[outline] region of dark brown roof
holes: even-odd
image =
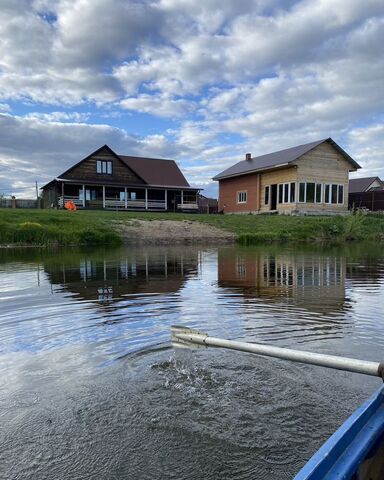
[[[123,162],[128,167],[147,185],[155,187],[186,188],[192,189],[174,160],[118,155],[107,145],[104,145],[74,165],[64,172],[58,177],[40,188],[44,189],[48,187],[57,180],[75,181],[73,178],[66,178],[67,174],[75,169],[79,165],[93,156],[102,150],[107,150],[115,157]],[[101,184],[95,176],[94,178],[81,179],[81,183]],[[121,185],[114,180],[103,179],[101,183],[113,185]]]
[[[149,158],[118,155],[119,158],[148,184],[154,186],[166,186],[189,187],[189,184],[182,173],[174,160]]]
[[[214,177],[213,180],[219,180],[230,177],[237,176],[287,165],[324,142],[328,142],[342,154],[352,165],[356,169],[360,167],[349,155],[330,138],[329,138],[305,144],[253,158],[241,161],[230,167]]]
[[[368,177],[351,179],[349,182],[349,193],[358,193],[367,191],[373,182],[377,180],[382,186],[384,189],[384,183],[380,178],[376,176],[377,177]]]

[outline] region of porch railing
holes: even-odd
[[[79,196],[72,196],[66,195],[63,197],[64,196],[59,196],[58,199],[58,206],[61,208],[63,208],[64,204],[68,201],[72,201],[76,206],[77,207],[83,207],[83,200],[78,197]]]
[[[127,201],[109,197],[105,197],[105,209],[117,209],[121,210],[128,209],[136,209],[145,210],[146,206],[148,210],[166,210],[166,205],[165,200],[156,200],[148,199],[147,202],[143,199],[127,199]],[[78,207],[83,208],[83,200],[76,196],[65,195],[65,197],[59,196],[58,201],[58,205],[61,209],[67,201],[71,201]],[[177,204],[177,209],[193,211],[198,209],[197,203],[192,201],[182,202]],[[103,202],[100,198],[96,200],[86,200],[86,206],[93,207],[103,208]]]
[[[177,204],[177,208],[183,210],[198,210],[198,204],[195,202],[185,202]]]

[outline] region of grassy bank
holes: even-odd
[[[119,226],[129,220],[180,220],[197,221],[236,233],[239,243],[246,245],[275,242],[326,243],[342,243],[348,241],[384,241],[384,215],[353,215],[345,217],[303,217],[251,215],[204,215],[161,213],[96,211],[79,211],[75,212],[40,210],[11,210],[1,209],[0,214],[0,244],[49,245],[99,245],[120,243]]]
[[[0,212],[0,245],[34,245],[39,246],[62,245],[99,245],[112,244],[117,245],[121,243],[121,240],[115,229],[111,228],[111,220],[107,217],[98,216],[98,212],[75,212],[24,209],[10,210],[2,209]]]

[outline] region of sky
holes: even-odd
[[[40,187],[106,143],[118,154],[175,159],[191,185],[201,187],[208,196],[217,196],[217,185],[210,178],[241,159],[248,151],[254,156],[325,138],[331,137],[363,167],[355,176],[384,176],[384,6],[383,0],[157,0],[139,1],[117,0],[0,0],[0,195],[35,196],[35,181]]]

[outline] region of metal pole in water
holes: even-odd
[[[201,331],[180,326],[172,326],[171,328],[173,345],[177,347],[190,347],[194,345],[207,346],[211,346],[241,351],[283,359],[309,364],[374,376],[380,377],[384,379],[384,362],[374,362],[355,359],[337,356],[309,352],[260,344],[235,341],[208,336],[208,334]]]

